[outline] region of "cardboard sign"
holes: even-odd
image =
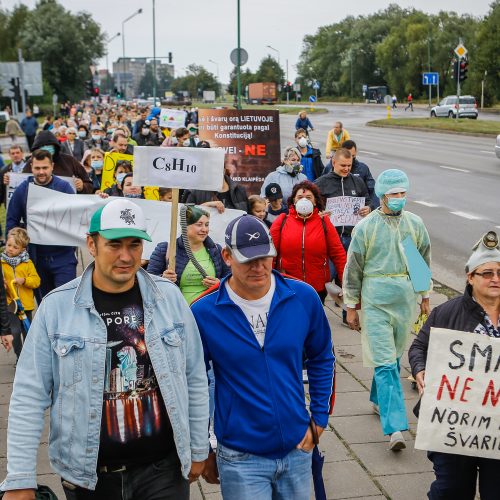
[[[131,162],[133,168],[133,155],[119,153],[113,152],[112,153],[106,152],[104,157],[103,172],[102,170],[101,189],[103,191],[111,187],[115,184],[114,175],[115,168],[118,161],[127,161]]]
[[[211,191],[218,191],[223,187],[224,151],[217,149],[181,147],[162,147],[136,146],[134,150],[134,184],[140,186],[153,185],[161,187],[185,189],[195,189]]]
[[[185,127],[186,112],[182,110],[172,109],[166,109],[162,108],[159,119],[159,127],[164,128],[176,129],[178,128]]]
[[[500,459],[500,339],[481,334],[436,328],[432,328],[430,338],[425,375],[425,388],[420,408],[415,448],[446,453]]]
[[[84,246],[92,214],[101,206],[116,198],[112,197],[103,199],[95,195],[71,195],[51,190],[31,184],[29,188],[27,210],[28,225],[27,229],[32,243],[71,246]],[[143,209],[146,216],[148,230],[153,242],[144,242],[143,258],[148,259],[158,242],[169,240],[171,203],[140,199],[131,200]],[[210,226],[209,235],[217,243],[224,245],[225,230],[230,221],[245,213],[239,210],[226,210],[220,215],[216,209],[206,207],[202,208],[210,214]],[[177,231],[180,235],[180,226]]]
[[[246,110],[224,109],[199,109],[199,139],[209,141],[212,148],[222,148],[225,153],[225,167],[233,181],[244,186],[249,194],[259,194],[265,177],[279,166],[281,158],[279,116],[279,112],[274,110]]]
[[[355,226],[360,219],[359,210],[365,206],[365,197],[341,196],[338,197],[328,198],[326,201],[326,211],[331,213],[330,217],[333,225],[336,226]]]
[[[18,186],[28,178],[34,174],[28,173],[19,173],[9,172],[9,183],[7,187],[6,208],[7,207],[14,192]],[[76,188],[74,183],[74,179],[72,177],[60,176],[56,176],[59,178],[68,182],[73,189],[76,194]]]

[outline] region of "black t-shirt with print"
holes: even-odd
[[[172,428],[145,343],[144,334],[144,318],[142,298],[137,282],[130,290],[122,293],[108,293],[98,289],[93,286],[92,290],[95,307],[107,327],[107,340],[103,408],[98,462],[100,466],[127,465],[137,463],[150,463],[167,457],[175,447]]]

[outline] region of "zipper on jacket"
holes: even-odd
[[[302,241],[302,265],[303,279],[304,283],[306,281],[305,264],[305,237],[306,223],[306,219],[304,219],[303,222]]]
[[[342,196],[345,196],[344,187],[344,182],[343,184],[344,178],[343,176],[341,179]],[[345,226],[343,224],[342,228],[341,235],[342,237],[344,234],[344,230]]]

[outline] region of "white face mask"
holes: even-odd
[[[300,198],[295,204],[295,208],[297,213],[300,215],[305,217],[310,215],[313,212],[314,208],[313,204],[309,199],[305,198]]]
[[[143,128],[141,132],[142,134],[142,135],[146,136],[149,135],[150,129],[148,128]]]
[[[185,147],[189,147],[190,145],[190,141],[191,140],[187,139],[183,141],[183,146]]]
[[[298,145],[302,148],[306,147],[308,143],[307,139],[305,137],[301,137],[298,141]]]

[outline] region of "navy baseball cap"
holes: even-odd
[[[271,183],[265,187],[265,194],[266,198],[272,201],[283,198],[283,195],[282,190],[279,184],[275,183]]]
[[[273,243],[268,229],[264,222],[252,215],[245,214],[235,219],[226,227],[225,240],[226,245],[231,251],[236,260],[240,263],[245,263],[260,258],[271,257],[275,257],[277,253]]]

